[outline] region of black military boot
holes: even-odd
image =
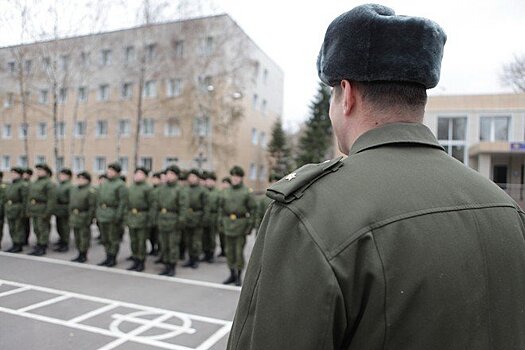
[[[214,261],[214,252],[209,252],[207,253],[206,262],[207,262],[211,264],[214,263],[215,259]]]
[[[165,275],[171,277],[175,276],[175,264],[169,264],[169,268],[167,274]]]
[[[133,271],[137,269],[140,263],[141,262],[137,259],[133,259],[133,265],[126,269],[129,271]]]
[[[78,262],[81,263],[85,263],[87,260],[87,253],[83,252],[85,253],[80,253],[79,256]]]
[[[116,261],[116,256],[114,255],[109,255],[108,257],[108,261],[106,265],[108,267],[112,267],[116,266],[117,262]]]
[[[109,259],[109,255],[107,255],[105,260],[97,264],[99,266],[107,266]]]
[[[160,275],[167,275],[170,269],[170,265],[172,264],[165,264],[164,270],[163,271],[158,274]]]
[[[42,256],[46,254],[46,247],[42,245],[38,245],[38,243],[34,250],[30,253],[29,254],[29,255],[36,256]]]
[[[185,268],[191,267],[195,264],[194,259],[190,257],[188,261],[181,266]]]
[[[22,252],[23,248],[22,250],[22,245],[20,244],[13,244],[13,246],[8,250],[7,251],[7,252],[12,253],[17,253]]]
[[[242,270],[238,270],[237,274],[236,275],[235,285],[237,286],[241,286],[242,285],[242,281],[241,277],[242,273]]]
[[[70,249],[69,248],[68,244],[64,242],[60,242],[60,244],[53,250],[56,252],[66,252]]]
[[[129,261],[134,261],[135,263],[136,259],[135,257],[131,255],[131,256],[128,257],[124,260]]]
[[[140,272],[144,271],[145,267],[145,261],[143,260],[137,260],[138,263],[136,269],[135,267],[135,271]]]
[[[229,278],[224,281],[223,284],[230,284],[236,282],[237,278],[236,270],[234,269],[230,269],[230,273],[231,273]]]

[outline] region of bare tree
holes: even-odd
[[[525,55],[515,55],[513,61],[503,66],[503,70],[501,75],[501,79],[504,84],[511,87],[516,91],[525,92]]]

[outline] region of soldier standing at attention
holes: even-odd
[[[216,175],[213,171],[206,174],[205,186],[208,191],[207,210],[209,214],[204,226],[203,236],[203,240],[202,240],[204,256],[202,260],[213,264],[215,253],[217,236],[218,234],[218,222],[219,216],[218,216],[220,197],[220,192],[216,187]]]
[[[64,168],[59,172],[58,177],[59,183],[56,190],[56,199],[57,201],[54,214],[56,219],[56,228],[59,236],[59,240],[56,245],[55,251],[60,252],[67,252],[69,248],[70,233],[69,218],[69,207],[70,191],[72,187],[71,181],[72,173],[70,169]]]
[[[187,240],[186,236],[187,234],[185,228],[183,224],[181,227],[181,240],[179,246],[179,259],[181,260],[185,260],[186,250],[186,240]],[[187,192],[189,188],[187,178],[188,180],[188,171],[186,170],[182,170],[181,169],[179,178],[178,183],[181,188],[182,191],[186,191]],[[188,197],[188,195],[186,192],[186,197]]]
[[[181,241],[182,233],[182,229],[185,223],[185,216],[188,206],[188,202],[187,193],[177,182],[181,170],[175,165],[170,165],[165,172],[166,183],[159,187],[159,191],[155,207],[157,214],[157,225],[159,230],[160,246],[162,248],[161,257],[165,266],[164,270],[159,275],[175,276],[175,268],[179,258],[178,255],[180,251],[179,245]]]
[[[98,197],[98,190],[103,183],[107,181],[107,175],[105,174],[101,174],[98,176],[98,180],[97,185],[95,188]],[[101,241],[102,238],[101,231],[98,221],[96,221],[96,224],[99,234],[96,238],[99,242],[97,243],[102,244]]]
[[[121,179],[119,175],[122,167],[117,163],[110,163],[107,169],[107,180],[100,186],[98,190],[96,215],[97,221],[101,230],[101,240],[106,252],[106,259],[97,265],[111,267],[116,266],[116,258],[119,250],[120,236],[123,225],[124,216],[126,212],[127,194],[127,189],[125,184]]]
[[[150,250],[149,255],[156,256],[159,254],[159,247],[158,230],[156,220],[158,213],[155,211],[151,218],[151,224],[150,229],[148,233],[148,239],[150,243],[151,247],[151,252]],[[158,198],[159,191],[161,184],[161,172],[155,172],[152,176],[151,180],[153,188],[152,190],[152,194],[153,208]]]
[[[152,226],[154,214],[154,208],[153,187],[146,182],[149,171],[143,167],[138,167],[134,173],[134,182],[128,190],[126,224],[128,228],[129,232],[131,246],[133,265],[127,269],[140,272],[144,270],[145,266],[146,248],[146,241]]]
[[[78,186],[71,187],[69,205],[69,223],[74,232],[75,244],[78,251],[78,256],[70,261],[82,263],[87,262],[87,254],[90,246],[91,234],[90,226],[95,216],[97,196],[94,188],[90,186],[91,178],[90,174],[87,172],[82,172],[77,175]]]
[[[222,223],[222,211],[221,207],[223,200],[222,202],[222,197],[225,192],[225,190],[231,187],[231,181],[230,177],[224,177],[221,181],[220,188],[219,209],[218,226],[218,230],[220,246],[221,250],[218,256],[221,257],[226,257],[224,229]]]
[[[37,243],[33,251],[28,255],[40,256],[45,255],[47,249],[51,227],[50,219],[55,210],[56,202],[56,186],[51,180],[52,172],[47,164],[42,163],[35,166],[37,178],[34,182],[30,184],[28,194],[27,215],[32,219],[33,227],[37,239]]]
[[[11,183],[6,188],[3,202],[5,215],[8,223],[10,236],[11,236],[12,246],[7,252],[14,253],[22,252],[25,240],[24,221],[25,217],[28,191],[28,183],[22,179],[24,169],[17,167],[13,167],[11,170]]]
[[[3,173],[4,172],[0,171],[0,250],[1,248],[1,244],[3,236],[4,224],[4,209],[5,193],[7,185],[3,183]]]
[[[255,199],[250,190],[243,185],[244,170],[239,166],[235,166],[230,170],[231,180],[231,187],[225,190],[221,199],[222,221],[225,237],[225,243],[227,261],[231,276],[222,283],[227,284],[235,283],[239,287],[242,283],[242,273],[245,264],[244,255],[244,249],[246,242],[246,236],[250,234],[253,228],[256,209],[256,204]]]
[[[297,350],[423,349],[428,350],[459,349],[525,349],[525,212],[497,185],[447,154],[433,134],[423,123],[428,90],[438,84],[446,35],[439,25],[425,18],[398,15],[390,8],[374,4],[360,5],[335,19],[328,27],[317,61],[318,78],[332,89],[329,114],[340,151],[349,157],[304,166],[282,179],[266,192],[274,199],[264,218],[253,250],[227,348],[242,350],[280,349]]]
[[[207,190],[200,185],[200,171],[197,169],[191,169],[188,175],[188,185],[187,189],[189,204],[186,215],[185,222],[185,246],[188,251],[189,259],[183,266],[184,267],[198,268],[199,258],[202,251],[202,244],[203,222],[208,218],[207,197]]]
[[[23,221],[24,239],[24,245],[28,245],[29,241],[29,237],[31,232],[31,228],[30,219],[26,212],[25,211],[23,215],[24,219]],[[30,168],[27,168],[23,169],[23,179],[29,187],[31,183],[31,179],[33,175],[33,170]]]
[[[261,223],[267,209],[273,200],[264,194],[259,198],[258,198],[256,218],[255,217],[255,222],[254,226],[256,230],[257,233],[258,231]],[[280,180],[281,176],[278,175],[274,173],[272,173],[269,178],[269,185],[271,186]]]

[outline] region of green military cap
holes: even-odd
[[[193,168],[189,170],[188,175],[193,174],[200,178],[201,178],[202,174],[202,173],[199,169],[195,168]]]
[[[222,177],[221,183],[229,183],[231,186],[231,181],[230,177],[224,177],[223,179]]]
[[[87,171],[83,171],[77,174],[77,178],[83,178],[89,181],[90,183],[91,181],[91,176]]]
[[[269,177],[269,182],[279,181],[282,177],[282,176],[276,173],[271,173]]]
[[[179,176],[180,180],[187,180],[188,176],[188,171],[186,170],[181,170],[181,171]]]
[[[160,180],[162,172],[155,172],[152,174],[152,177],[157,178],[159,178]]]
[[[127,180],[125,175],[120,175],[119,177],[122,181],[126,182]]]
[[[217,177],[215,172],[213,171],[209,171],[207,174],[207,179],[211,179],[215,181],[217,180]]]
[[[117,162],[112,162],[114,163],[110,163],[107,167],[108,169],[112,169],[118,173],[120,173],[122,169],[120,164]]]
[[[101,179],[107,179],[108,178],[106,174],[104,172],[102,175],[101,173],[98,177],[99,181]]]
[[[139,171],[143,172],[146,176],[149,176],[149,170],[147,168],[143,167],[138,167],[135,169],[135,173]]]
[[[50,167],[46,164],[44,163],[40,163],[36,165],[35,166],[36,169],[41,169],[47,172],[47,173],[50,177],[52,175],[52,171]]]
[[[25,171],[23,168],[19,167],[12,167],[10,171],[13,172],[20,174],[18,175],[22,175],[26,172]]]
[[[169,171],[175,173],[178,177],[181,173],[181,172],[180,168],[176,165],[169,165],[165,170],[166,174]]]
[[[230,171],[230,175],[233,176],[235,176],[244,177],[245,173],[242,167],[235,165],[237,166],[232,167]]]
[[[67,175],[71,177],[72,175],[72,171],[68,168],[62,168],[60,171],[61,174],[63,174]]]
[[[24,174],[24,173],[29,175],[32,176],[33,174],[33,170],[30,168],[19,168],[22,170],[22,174]]]

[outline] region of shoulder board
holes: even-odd
[[[91,193],[96,193],[96,189],[92,188],[90,188],[89,191]]]
[[[267,190],[266,195],[270,198],[279,202],[285,203],[289,203],[297,199],[302,197],[303,193],[314,183],[326,175],[336,171],[344,165],[341,161],[343,157],[339,157],[332,160],[328,160],[322,163],[316,164],[308,164],[304,166],[284,177]]]
[[[248,191],[249,193],[253,193],[253,189],[251,188],[249,188]]]

